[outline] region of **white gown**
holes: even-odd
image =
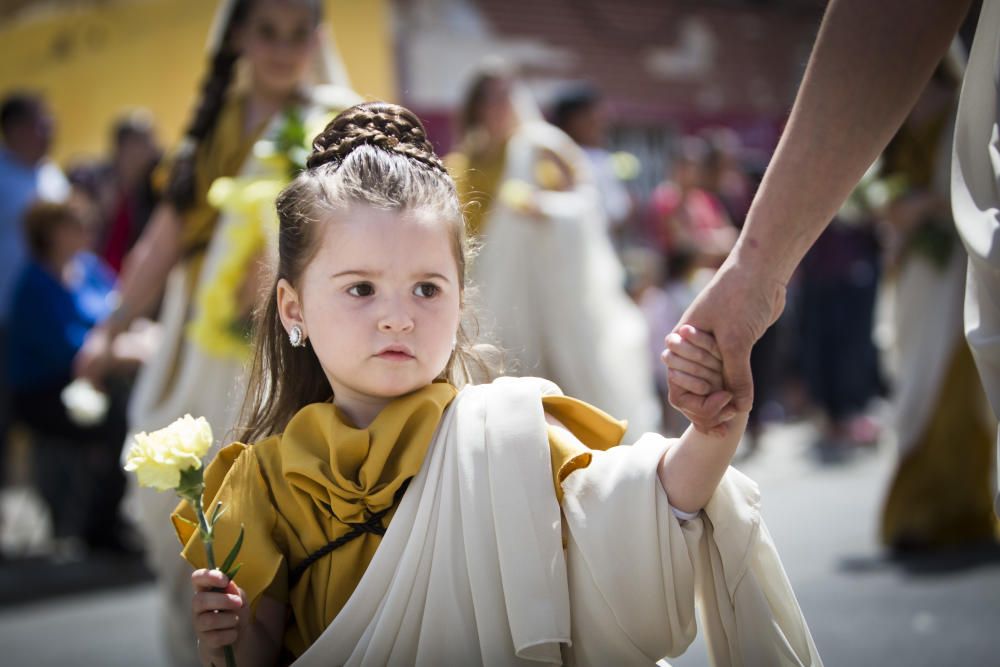
[[[1000,416],[1000,99],[1000,0],[984,0],[963,83],[957,119],[952,164],[952,203],[954,218],[969,257],[965,307],[965,326],[967,338],[995,416]],[[1000,465],[1000,434],[998,434],[997,464]],[[997,494],[995,509],[1000,515],[1000,494]]]
[[[573,472],[563,483],[564,498],[561,509],[553,490],[548,440],[541,395],[559,392],[553,384],[536,378],[503,378],[491,384],[464,387],[445,413],[419,473],[412,480],[371,563],[351,598],[315,643],[294,664],[299,667],[410,665],[649,665],[684,652],[696,635],[696,598],[713,665],[742,666],[822,665],[760,512],[757,485],[733,469],[728,472],[700,517],[682,523],[670,508],[656,471],[664,452],[675,442],[650,433],[632,445],[595,453],[589,466]]]
[[[631,435],[660,429],[660,410],[648,357],[648,331],[642,314],[624,291],[625,274],[605,231],[604,215],[585,154],[569,137],[555,127],[539,121],[524,122],[508,143],[501,184],[517,180],[533,185],[539,151],[550,150],[572,166],[576,182],[571,191],[537,191],[542,220],[518,211],[496,197],[488,214],[481,253],[473,264],[473,281],[480,291],[485,332],[493,335],[514,363],[512,373],[545,377],[557,383],[567,393],[628,421]]]

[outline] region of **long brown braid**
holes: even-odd
[[[195,161],[198,148],[214,129],[232,79],[240,53],[235,43],[235,36],[239,28],[245,23],[251,0],[237,0],[233,5],[225,24],[219,46],[211,56],[209,70],[202,83],[199,99],[190,122],[184,134],[184,139],[172,166],[164,197],[180,212],[187,210],[194,204],[195,192]]]
[[[236,37],[239,31],[246,24],[252,7],[257,0],[234,0],[225,21],[220,42],[215,52],[211,54],[208,71],[202,83],[199,97],[179,150],[174,159],[164,196],[180,213],[194,206],[196,184],[195,163],[199,148],[211,135],[215,128],[227,94],[235,77],[236,66],[241,54]],[[317,26],[322,18],[322,3],[318,0],[302,0],[313,11]]]

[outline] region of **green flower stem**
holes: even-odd
[[[209,569],[216,569],[213,544],[214,542],[214,525],[210,524],[207,519],[204,511],[202,494],[198,493],[194,498],[193,504],[197,515],[200,530],[206,553],[206,558]],[[236,662],[232,644],[224,647],[226,667],[236,667]],[[220,593],[225,589],[215,589]]]
[[[205,547],[207,562],[209,569],[216,569],[213,546],[214,540],[213,527],[208,521],[205,514],[203,506],[203,501],[200,495],[196,499],[195,507],[202,539]]]

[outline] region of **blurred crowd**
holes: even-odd
[[[665,338],[732,249],[766,167],[766,154],[746,148],[738,131],[722,126],[672,138],[660,165],[645,164],[612,142],[615,114],[594,84],[569,85],[543,104],[528,99],[513,70],[495,71],[472,86],[453,123],[458,135],[436,140],[455,146],[448,163],[469,206],[469,230],[485,241],[477,278],[492,316],[483,323],[520,357],[520,371],[550,375],[572,393],[670,435],[687,425],[669,404],[660,356]],[[906,549],[989,537],[991,516],[972,516],[965,501],[938,494],[935,508],[921,509],[927,470],[951,464],[941,454],[941,436],[961,424],[968,440],[982,439],[984,453],[954,472],[956,482],[988,488],[989,424],[981,410],[976,376],[961,334],[962,251],[949,220],[945,142],[954,113],[959,75],[943,66],[897,137],[809,254],[789,289],[786,312],[754,349],[755,404],[741,456],[753,456],[769,424],[808,418],[817,424],[816,452],[833,461],[891,439],[900,448],[900,465],[887,496],[881,534],[887,546]],[[90,330],[114,315],[120,297],[116,282],[161,198],[165,183],[154,111],[128,110],[108,130],[107,155],[57,166],[49,157],[59,122],[48,110],[44,96],[31,91],[5,91],[0,107],[0,375],[0,466],[29,451],[27,480],[48,508],[55,553],[97,550],[132,553],[141,547],[121,510],[127,484],[118,459],[130,428],[127,405],[138,368],[158,353],[157,306],[145,309],[114,341],[98,382],[81,382],[74,364]],[[554,241],[561,258],[551,264],[565,276],[576,261],[582,273],[548,299],[531,319],[541,330],[528,335],[523,312],[515,324],[502,322],[505,306],[490,285],[515,280],[512,248],[541,253],[538,227],[525,226],[524,236],[500,241],[501,211],[570,231]],[[609,348],[607,374],[579,379],[548,342],[533,350],[519,340],[544,340],[547,311],[580,323],[581,345]],[[667,175],[654,189],[637,177],[644,169]],[[600,214],[571,202],[585,187]],[[500,259],[490,259],[490,246],[506,249]],[[0,467],[0,479],[11,482],[10,470]]]
[[[130,247],[139,236],[157,198],[151,175],[161,156],[150,115],[144,112],[125,112],[109,131],[109,152],[105,159],[78,161],[61,168],[48,159],[57,126],[42,95],[28,91],[5,95],[0,110],[3,147],[0,151],[0,252],[3,256],[0,284],[0,337],[2,341],[3,395],[0,405],[4,474],[11,455],[8,444],[18,434],[29,443],[31,480],[48,509],[55,553],[70,557],[84,549],[135,552],[139,547],[118,510],[127,484],[118,459],[127,431],[126,408],[134,373],[147,356],[150,341],[134,336],[124,337],[114,354],[114,364],[100,389],[74,383],[73,361],[91,327],[107,318],[115,306],[117,274]]]

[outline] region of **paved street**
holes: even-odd
[[[821,463],[811,447],[812,429],[797,425],[771,429],[758,455],[742,467],[762,486],[765,516],[827,666],[1000,666],[1000,551],[987,549],[914,559],[903,563],[886,561],[875,544],[875,519],[885,481],[892,467],[892,451],[857,452],[841,461]],[[51,566],[37,559],[0,563],[0,663],[14,667],[25,665],[166,665],[156,635],[157,612],[153,588],[136,562],[104,561]],[[686,655],[671,662],[680,667],[703,665],[708,661],[698,643]],[[94,587],[116,583],[117,588]],[[25,601],[43,595],[43,601]]]

